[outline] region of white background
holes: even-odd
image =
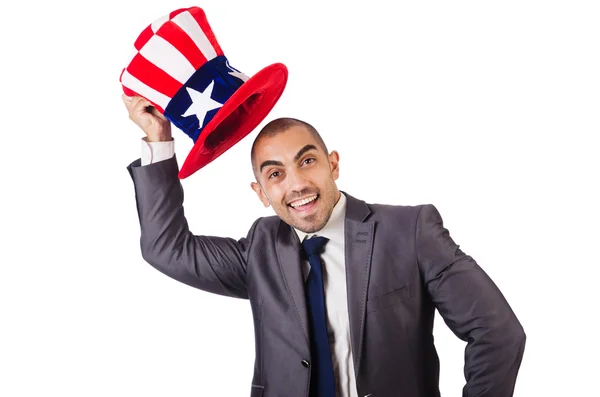
[[[0,282],[0,396],[248,396],[255,354],[249,302],[210,295],[167,278],[144,262],[139,251],[139,229],[132,182],[125,167],[139,156],[141,132],[128,118],[120,97],[119,75],[135,38],[153,20],[177,8],[202,5],[231,65],[250,75],[273,62],[285,62],[290,72],[287,90],[267,120],[286,115],[307,120],[319,128],[329,147],[341,153],[340,188],[370,202],[397,204],[435,203],[454,239],[489,273],[504,293],[529,336],[514,396],[597,396],[599,341],[597,290],[599,233],[598,146],[600,91],[600,13],[596,1],[508,1],[346,2],[206,1],[201,4],[130,0],[107,5],[100,2],[37,1],[2,3],[0,87],[2,111]],[[186,213],[194,233],[243,237],[256,217],[268,214],[249,187],[252,177],[248,152],[256,132],[204,169],[184,181]],[[441,395],[461,396],[464,343],[457,339],[438,317],[434,332],[441,361]],[[183,159],[191,147],[190,139],[175,129],[177,158]]]

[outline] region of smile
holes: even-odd
[[[316,195],[297,200],[290,203],[288,205],[295,209],[299,209],[298,208],[306,205],[314,201],[319,197],[317,193]]]

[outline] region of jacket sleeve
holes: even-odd
[[[141,254],[145,261],[164,274],[187,285],[209,292],[227,296],[247,299],[246,274],[248,255],[254,232],[259,220],[254,223],[247,236],[238,240],[220,237],[195,235],[189,230],[183,207],[184,196],[182,186],[178,178],[178,167],[176,157],[140,167],[140,159],[127,166],[134,183],[136,202],[141,231]]]
[[[416,245],[419,268],[429,294],[434,304],[445,322],[457,337],[466,342],[464,371],[466,383],[463,389],[463,397],[509,397],[513,395],[516,380],[523,356],[526,338],[523,328],[499,289],[473,258],[463,253],[450,236],[437,209],[432,205],[426,205],[421,208],[418,218],[416,230]]]

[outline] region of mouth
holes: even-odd
[[[304,212],[310,210],[315,207],[317,202],[320,197],[318,193],[314,195],[290,202],[288,206],[294,210],[300,212]]]

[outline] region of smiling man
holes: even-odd
[[[188,228],[183,209],[183,193],[168,120],[148,108],[149,102],[139,98],[124,98],[130,117],[146,134],[141,158],[127,167],[134,182],[141,229],[142,257],[158,270],[175,279],[205,291],[250,300],[255,325],[256,353],[251,396],[271,397],[439,397],[439,362],[433,340],[433,321],[436,308],[456,336],[466,342],[464,369],[465,376],[464,397],[512,397],[525,346],[525,332],[499,289],[478,264],[453,241],[434,205],[404,206],[369,204],[338,189],[336,182],[341,168],[337,151],[329,151],[317,131],[310,124],[294,119],[276,119],[265,126],[254,141],[251,156],[255,179],[250,185],[264,206],[271,206],[277,215],[257,219],[245,237],[239,239],[194,235]]]
[[[325,144],[316,130],[309,124],[293,119],[278,119],[266,125],[256,138],[252,148],[251,158],[256,182],[252,182],[251,186],[265,206],[271,206],[278,216],[287,224],[306,233],[313,233],[323,228],[329,219],[333,208],[340,198],[340,193],[335,182],[339,175],[339,154],[334,150],[330,155]]]

